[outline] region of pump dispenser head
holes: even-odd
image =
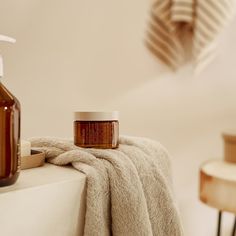
[[[12,43],[14,43],[17,41],[15,39],[4,35],[0,35],[0,41]],[[0,78],[3,77],[3,59],[1,55],[0,56]]]

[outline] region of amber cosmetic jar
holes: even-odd
[[[74,112],[74,144],[80,147],[87,148],[93,148],[110,149],[117,148],[119,144],[119,124],[118,117],[119,115],[117,111],[112,112]]]

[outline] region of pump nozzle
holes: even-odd
[[[14,43],[17,41],[15,39],[8,36],[2,35],[0,35],[0,41],[12,43]],[[3,75],[3,59],[1,55],[0,56],[0,77],[4,76]]]

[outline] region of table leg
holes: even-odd
[[[217,232],[217,236],[220,236],[221,234],[221,225],[222,213],[223,212],[219,211],[218,216],[218,221]]]
[[[236,215],[235,217],[234,226],[233,227],[232,236],[235,236],[236,234],[235,235],[236,231]]]

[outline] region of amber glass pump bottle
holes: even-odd
[[[0,187],[10,185],[16,182],[19,174],[20,168],[20,104],[18,100],[7,90],[0,80],[0,183]],[[0,35],[0,41],[4,41],[13,43],[16,41],[11,38],[6,36]],[[3,74],[3,67],[2,58],[0,55],[0,79],[2,78]]]

